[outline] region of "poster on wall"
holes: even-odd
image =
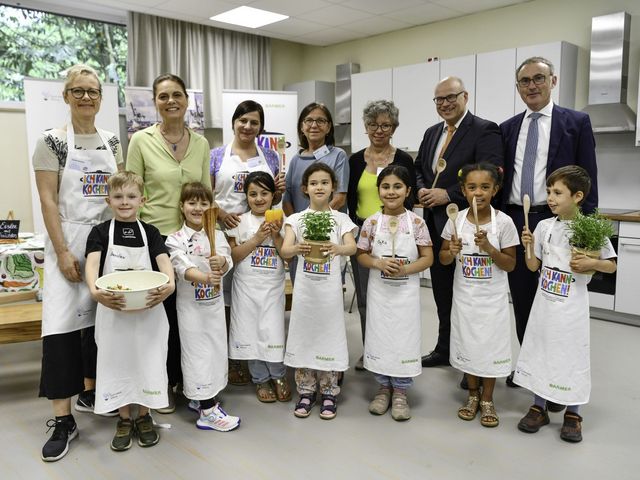
[[[26,127],[29,157],[29,163],[33,156],[37,140],[46,129],[62,127],[71,120],[68,106],[65,102],[63,96],[64,80],[59,80],[25,78],[24,82]],[[119,137],[119,118],[117,85],[103,83],[101,105],[95,121],[96,126],[102,129],[113,133]],[[44,233],[45,229],[40,207],[40,203],[35,181],[35,176],[32,166],[30,165],[31,192],[34,233]]]
[[[298,151],[297,122],[297,92],[272,91],[234,90],[222,90],[223,113],[223,144],[228,144],[233,141],[232,118],[237,105],[246,100],[252,100],[258,102],[263,108],[265,116],[264,132],[256,139],[259,145],[279,152],[284,171],[286,171],[287,161]]]
[[[125,87],[126,114],[128,138],[130,139],[133,133],[148,127],[160,121],[155,105],[151,87]],[[201,135],[204,134],[205,117],[204,114],[204,95],[202,90],[187,89],[188,99],[188,105],[185,117],[185,125]]]

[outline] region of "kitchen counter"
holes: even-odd
[[[618,209],[600,209],[599,212],[604,216],[611,220],[629,222],[640,222],[640,210]]]

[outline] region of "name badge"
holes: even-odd
[[[492,269],[493,261],[491,257],[487,255],[474,254],[468,255],[463,254],[461,260],[463,277],[468,280],[491,280],[492,276]]]
[[[85,172],[89,170],[89,166],[87,162],[82,159],[74,158],[70,158],[67,164],[68,169],[78,171]]]
[[[559,269],[543,266],[541,270],[540,279],[540,288],[542,291],[545,298],[552,301],[557,301],[564,302],[569,295],[571,283],[574,281],[573,274]]]
[[[247,164],[248,168],[256,168],[264,164],[265,162],[258,156],[259,157],[254,157],[247,160]]]
[[[261,245],[255,248],[250,258],[250,263],[251,267],[263,270],[274,270],[278,268],[278,257],[276,247],[265,245]]]
[[[316,160],[318,160],[324,157],[330,153],[330,152],[329,148],[325,145],[324,145],[313,152],[313,155]]]

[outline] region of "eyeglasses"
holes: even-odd
[[[76,99],[80,99],[84,98],[85,94],[89,96],[90,99],[95,100],[101,97],[101,90],[97,89],[87,89],[87,90],[77,87],[79,88],[73,88],[65,90],[72,93],[70,94]]]
[[[304,126],[305,124],[308,128],[309,127],[313,126],[314,122],[318,127],[323,127],[329,123],[328,119],[323,118],[319,118],[315,119],[311,118],[306,118],[303,120]]]
[[[461,92],[455,94],[451,94],[446,96],[436,97],[433,98],[433,100],[436,104],[437,105],[441,105],[443,104],[445,100],[449,103],[453,103],[457,101],[458,96],[464,93],[465,93],[465,91],[461,91]]]
[[[386,124],[368,123],[367,122],[366,127],[369,132],[374,133],[379,129],[383,132],[386,133],[392,130],[393,126],[392,124],[384,123]]]
[[[525,77],[522,78],[517,81],[517,84],[521,87],[528,87],[532,80],[535,85],[540,85],[544,83],[545,83],[547,76],[542,74],[538,74],[533,76],[533,78]]]

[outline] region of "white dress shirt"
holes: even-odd
[[[434,156],[432,160],[432,171],[436,171],[435,170],[437,162],[440,157],[440,151],[445,142],[447,136],[448,130],[446,121],[443,123],[441,136],[434,152]],[[468,114],[468,110],[465,111],[461,118],[456,122],[455,126],[456,130],[455,130],[453,135],[451,141],[453,140],[453,136],[455,136],[462,121],[466,116]]]
[[[543,114],[538,119],[538,142],[535,163],[532,205],[542,205],[546,204],[546,178],[548,173],[546,170],[550,139],[550,134],[552,117],[553,101],[551,101],[538,113]],[[529,127],[531,120],[529,116],[533,111],[527,108],[520,130],[515,154],[513,179],[510,197],[508,203],[513,204],[522,205],[521,194],[521,178],[522,168]]]

